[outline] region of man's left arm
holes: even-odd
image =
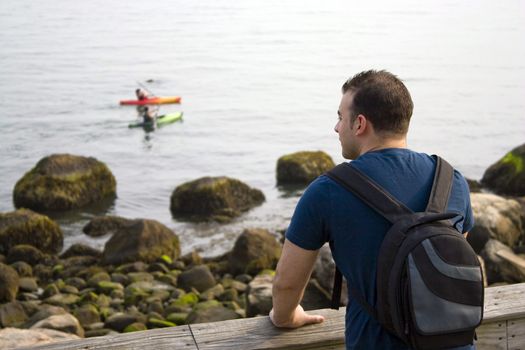
[[[299,304],[302,298],[314,266],[319,250],[307,250],[300,247],[286,239],[283,247],[282,254],[276,269],[276,274],[274,278],[272,291],[273,299],[273,308],[270,314],[270,319],[276,327],[295,328],[308,324],[324,322],[324,317],[319,315],[308,315]]]

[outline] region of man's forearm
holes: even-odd
[[[280,279],[277,274],[273,283],[272,293],[273,295],[273,320],[276,326],[285,327],[293,323],[294,313],[301,300],[304,293],[304,288],[299,288],[295,286],[286,285],[286,283]]]

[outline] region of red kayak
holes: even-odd
[[[141,100],[122,100],[120,101],[120,105],[138,105],[159,104],[163,104],[180,103],[182,97],[178,96],[170,96],[168,97],[156,97],[148,98]]]

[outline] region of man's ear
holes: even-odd
[[[367,118],[363,115],[362,114],[358,114],[355,119],[354,124],[354,125],[357,124],[355,131],[355,135],[362,135],[367,129],[369,127]]]

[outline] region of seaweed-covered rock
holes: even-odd
[[[512,248],[516,246],[520,239],[523,231],[522,212],[521,206],[516,200],[508,199],[492,194],[480,193],[472,193],[471,198],[472,208],[475,220],[475,226],[468,235],[473,237],[468,239],[473,240],[475,235],[481,237],[488,236],[498,240]]]
[[[281,247],[274,236],[266,230],[262,229],[246,229],[238,238],[229,257],[230,266],[232,273],[236,275],[243,273],[255,274],[264,269],[274,269],[281,254]]]
[[[18,291],[19,285],[19,277],[16,271],[11,267],[0,262],[0,303],[13,301],[16,297]]]
[[[137,261],[142,261],[148,263],[153,262],[164,254],[176,259],[180,256],[180,245],[178,237],[174,232],[164,225],[154,220],[144,220],[136,220],[128,226],[122,228],[113,235],[105,245],[102,258],[103,264],[114,264],[114,265]]]
[[[246,211],[262,203],[265,199],[264,194],[259,190],[251,188],[249,186],[238,180],[226,177],[204,177],[193,181],[185,183],[177,187],[172,194],[170,210],[174,217],[195,221],[201,221],[212,220],[226,222],[238,216],[244,211]]]
[[[334,167],[335,164],[329,155],[321,151],[314,152],[304,151],[286,155],[279,158],[277,164],[277,181],[278,185],[285,185],[289,184],[306,185],[322,174]]]
[[[501,194],[517,196],[525,196],[525,144],[520,146],[515,148],[509,152],[502,158],[486,170],[481,180],[482,185],[497,193]]]
[[[47,217],[26,209],[20,209],[10,213],[0,214],[0,253],[6,254],[13,246],[21,244],[27,244],[37,247],[42,251],[48,253],[57,253],[63,248],[63,234],[58,224]]]
[[[63,211],[82,207],[116,195],[116,181],[111,172],[105,164],[91,157],[85,157],[66,154],[55,154],[42,159],[16,183],[13,194],[14,205],[18,208],[22,207],[37,210]]]
[[[112,234],[125,227],[133,223],[134,220],[116,216],[98,216],[90,220],[83,228],[83,232],[88,235],[92,237],[97,237],[109,234]]]

